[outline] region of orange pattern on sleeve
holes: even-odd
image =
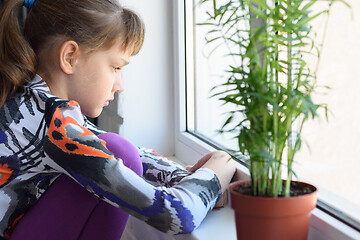
[[[8,164],[0,164],[0,187],[5,184],[7,183],[13,172],[13,170],[9,168]]]
[[[112,158],[114,157],[100,150],[90,146],[80,143],[82,142],[75,141],[67,137],[66,128],[67,125],[73,124],[80,128],[84,132],[79,135],[79,137],[85,137],[95,135],[91,131],[84,127],[80,125],[74,118],[68,116],[63,118],[59,107],[55,111],[47,132],[50,141],[60,148],[65,152],[71,154],[86,155],[99,157],[104,158]],[[105,141],[101,141],[102,144],[105,148]]]

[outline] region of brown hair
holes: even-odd
[[[144,39],[145,30],[144,25],[140,18],[132,11],[121,6],[116,0],[37,0],[29,12],[22,31],[18,19],[18,15],[22,9],[24,0],[7,0],[2,8],[0,12],[0,106],[20,87],[26,82],[31,80],[34,77],[36,69],[36,58],[47,45],[60,38],[76,41],[80,47],[87,51],[93,51],[99,49],[107,49],[119,43],[122,49],[127,49],[132,48],[132,55],[136,55],[141,49]]]

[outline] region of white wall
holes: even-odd
[[[173,61],[172,10],[173,1],[167,0],[122,0],[121,3],[138,13],[145,23],[146,29],[146,34],[143,48],[137,56],[131,58],[130,64],[124,68],[123,79],[125,91],[119,95],[117,102],[111,104],[103,113],[99,118],[99,126],[105,130],[117,132],[137,146],[152,148],[164,155],[174,155],[174,118]],[[121,120],[120,115],[123,119],[123,125],[120,126]]]

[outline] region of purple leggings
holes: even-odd
[[[103,201],[90,193],[69,177],[64,174],[57,179],[43,195],[35,206],[31,208],[25,216],[21,220],[11,236],[11,240],[21,240],[25,239],[30,240],[36,239],[37,240],[70,240],[74,239],[83,240],[119,240],[122,234],[129,216],[127,213]],[[117,157],[122,159],[125,165],[139,175],[142,176],[143,170],[140,158],[136,148],[130,143],[119,135],[112,133],[105,133],[98,136],[102,139],[106,141],[106,146]]]

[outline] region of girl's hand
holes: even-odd
[[[221,188],[223,195],[222,197],[215,206],[215,208],[223,207],[227,201],[227,196],[226,192],[231,180],[236,172],[236,170],[234,162],[229,154],[223,151],[216,151],[208,154],[201,158],[195,165],[191,166],[187,166],[186,169],[191,172],[195,172],[198,169],[203,167],[211,169],[215,173],[218,178],[220,182]]]
[[[231,156],[227,153],[223,151],[213,151],[215,152],[211,152],[202,157],[195,165],[190,165],[186,166],[186,170],[191,171],[189,172],[194,172],[203,166],[210,158],[215,157],[215,158],[220,156],[218,155],[224,155],[224,157],[229,157],[227,158],[231,159]]]

